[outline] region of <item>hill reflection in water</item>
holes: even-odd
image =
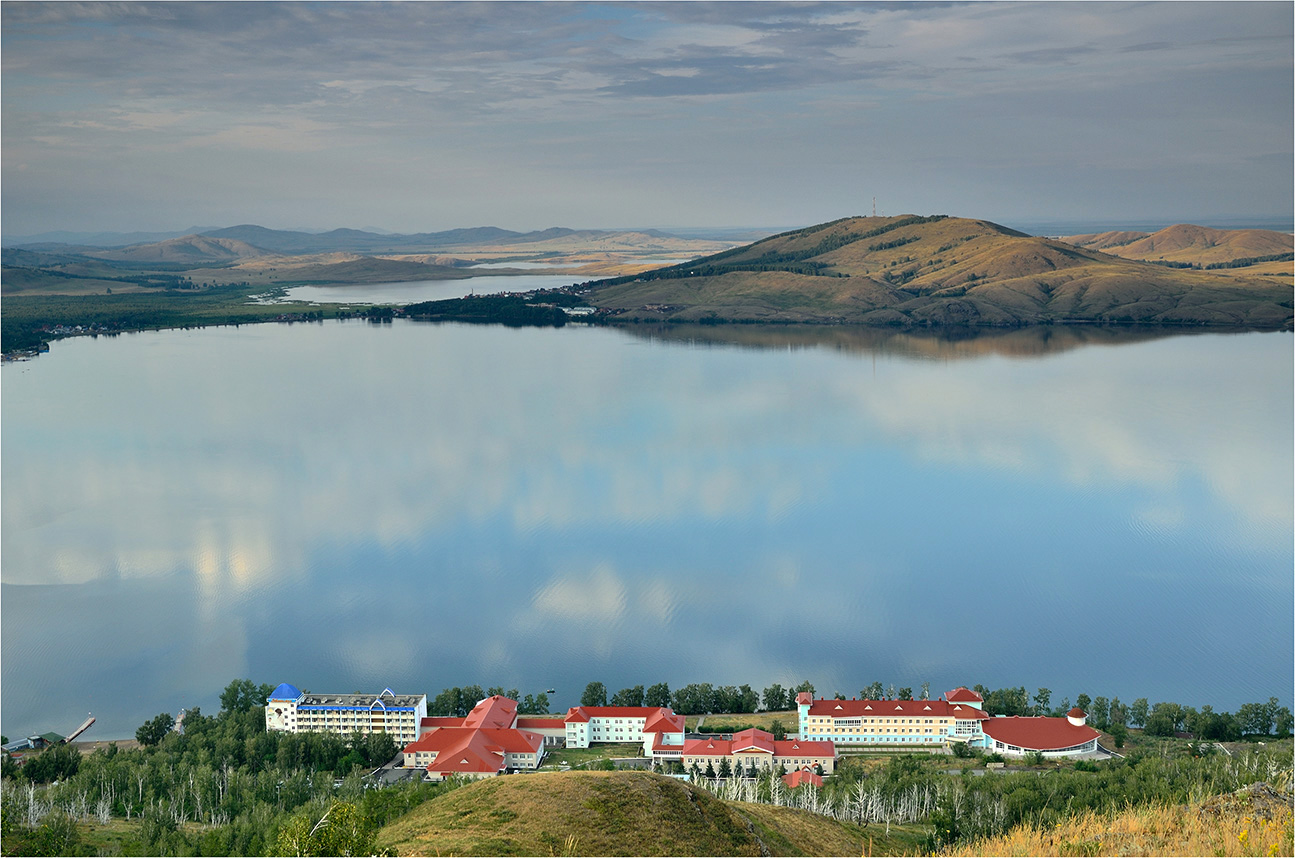
[[[698,346],[732,346],[755,349],[827,348],[861,355],[882,353],[915,358],[950,360],[978,358],[990,355],[1027,358],[1042,357],[1088,346],[1114,346],[1148,342],[1169,337],[1216,334],[1220,332],[1168,328],[1092,326],[1034,326],[1005,329],[947,328],[927,330],[897,329],[857,325],[665,324],[657,325],[636,324],[619,327],[634,336],[669,343],[685,343]]]

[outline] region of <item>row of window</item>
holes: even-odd
[[[826,718],[809,720],[827,724],[831,723],[839,727],[857,726],[866,723],[900,723],[905,724],[914,723],[919,724],[923,723],[927,724],[938,723],[935,719],[929,718],[925,719],[915,718],[900,718],[888,716],[886,717],[846,719],[836,719]],[[939,724],[947,724],[949,719],[938,719]]]

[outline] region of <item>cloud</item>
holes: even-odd
[[[977,174],[977,164],[1054,159],[1052,206],[1066,205],[1095,180],[1066,164],[1115,161],[1129,145],[1199,147],[1214,160],[1191,199],[1217,213],[1257,205],[1253,188],[1276,184],[1238,148],[1235,160],[1221,161],[1218,136],[1179,110],[1148,114],[1144,101],[1191,101],[1214,127],[1246,129],[1238,140],[1290,138],[1290,21],[1279,4],[937,4],[193,3],[75,4],[5,4],[2,39],[6,223],[19,233],[94,224],[119,227],[123,213],[151,212],[152,228],[221,220],[217,213],[243,207],[236,221],[258,221],[274,211],[327,228],[399,216],[404,232],[518,218],[513,226],[730,218],[786,223],[812,207],[832,217],[864,188],[909,200],[933,199],[941,211],[966,210],[992,195],[1020,208],[1038,204],[1038,183]],[[1176,177],[1146,174],[1137,196],[1167,210],[1186,192]],[[1117,124],[1129,133],[1076,140],[1065,124]],[[1208,80],[1245,81],[1241,100],[1199,85]],[[1030,104],[1031,133],[1012,129],[1021,101]],[[480,194],[483,171],[502,191]],[[544,141],[572,137],[580,142],[546,150]],[[159,168],[168,174],[163,188],[148,179]],[[1251,100],[1265,104],[1267,115],[1247,112]],[[1076,96],[1102,107],[1078,112]],[[760,189],[747,187],[753,173],[767,177]],[[1120,189],[1128,179],[1111,176],[1106,189]],[[441,175],[474,177],[454,187]],[[808,202],[806,187],[829,189]]]

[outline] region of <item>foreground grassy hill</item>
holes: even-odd
[[[774,236],[750,245],[659,270],[590,284],[589,301],[632,321],[765,321],[920,326],[1008,326],[1076,322],[1290,328],[1292,319],[1292,288],[1257,278],[1229,277],[1206,271],[1180,270],[1115,256],[1052,239],[1029,236],[983,220],[905,215],[887,218],[848,218]]]
[[[572,772],[498,778],[476,783],[435,798],[382,829],[378,844],[401,855],[836,855],[916,853],[923,833],[892,827],[890,839],[875,828],[869,830],[789,808],[727,802],[681,781],[646,772]]]

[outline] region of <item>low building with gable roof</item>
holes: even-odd
[[[935,748],[959,742],[982,747],[986,741],[980,725],[990,718],[979,706],[983,704],[983,697],[965,688],[958,688],[939,700],[843,700],[815,699],[806,691],[797,695],[800,737],[813,740],[830,740],[839,745],[895,745]]]
[[[403,748],[404,768],[425,768],[427,779],[437,781],[453,775],[476,779],[495,776],[509,769],[532,770],[538,768],[544,757],[545,735],[520,728],[516,701],[497,695],[479,701],[465,718],[432,717],[422,719],[423,734]]]
[[[806,766],[796,771],[791,772],[783,776],[782,781],[790,788],[796,788],[803,785],[811,785],[820,788],[823,784],[823,778],[815,773],[810,767]]]
[[[756,770],[776,768],[780,764],[786,769],[821,766],[825,775],[833,772],[837,755],[834,743],[830,741],[816,741],[801,739],[775,740],[772,734],[754,727],[735,734],[729,739],[714,737],[687,739],[684,743],[681,762],[688,769],[695,763],[702,770],[708,764],[717,769],[723,759],[727,759],[732,768],[740,766],[744,772],[753,765]]]

